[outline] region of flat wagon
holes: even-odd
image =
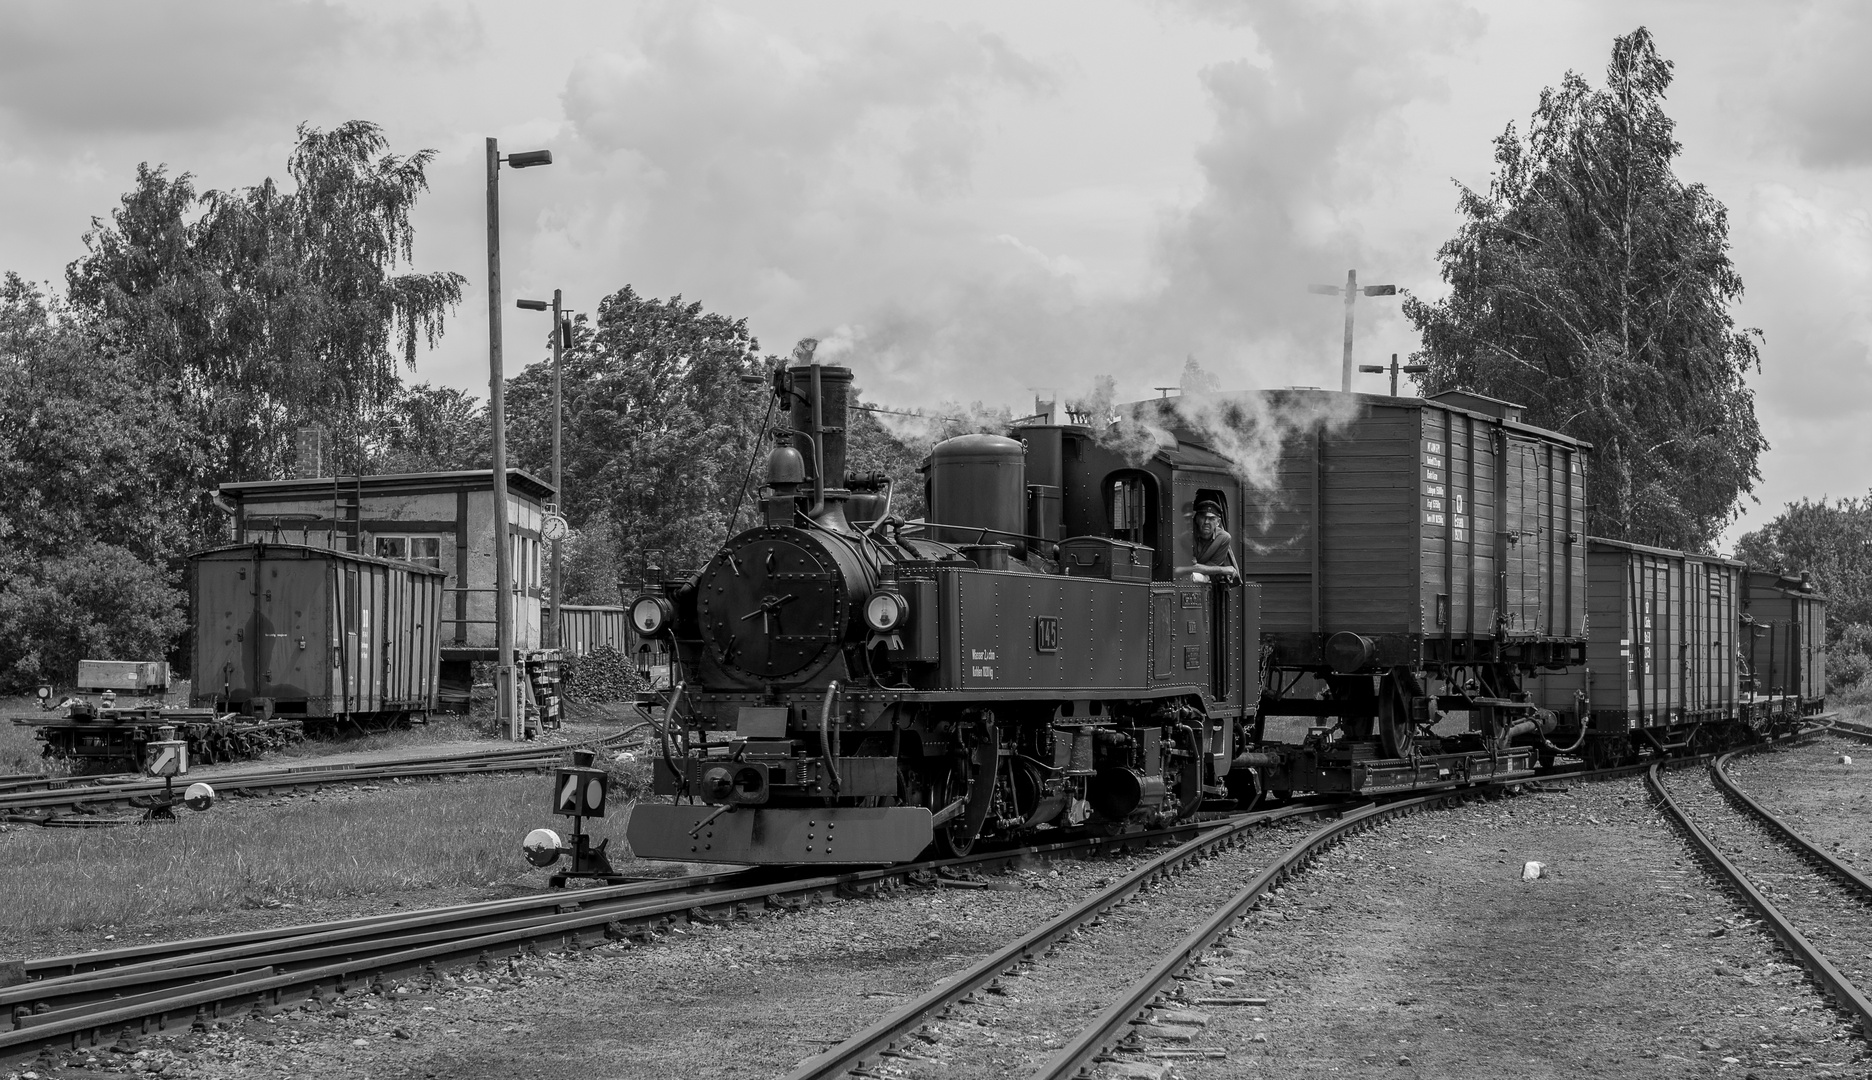
[[[1662,754],[1693,746],[1700,751],[1737,735],[1728,726],[1742,718],[1738,673],[1738,628],[1743,596],[1744,565],[1734,560],[1591,537],[1588,548],[1590,630],[1586,669],[1542,675],[1536,682],[1536,700],[1561,718],[1554,740],[1576,746],[1589,761],[1607,765],[1647,748]]]
[[[436,709],[444,573],[436,569],[312,546],[255,542],[201,552],[192,557],[195,623],[195,673],[192,702],[255,716],[288,716],[317,721],[374,725],[423,717]]]

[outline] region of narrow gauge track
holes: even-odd
[[[563,948],[625,937],[684,921],[727,921],[754,904],[788,909],[839,895],[864,895],[914,882],[930,884],[1030,859],[1079,858],[1185,841],[1227,823],[1193,822],[1172,828],[1106,837],[1085,838],[945,860],[831,874],[762,868],[624,884],[451,907],[26,961],[17,970],[27,980],[0,987],[0,1039],[0,1063],[48,1048],[99,1045],[127,1029],[146,1034],[252,1010],[271,1011],[311,997],[385,985],[383,981],[545,948]]]
[[[1169,844],[1174,850],[1149,865],[1166,866],[1201,837],[1240,837],[1243,825],[1336,813],[1343,807],[1317,803],[1109,838],[1088,838],[924,863],[837,874],[790,874],[768,868],[658,880],[419,911],[32,960],[0,968],[0,978],[16,980],[0,988],[0,1041],[0,1061],[19,1059],[46,1048],[97,1045],[130,1028],[145,1034],[249,1011],[273,1012],[310,997],[328,998],[347,990],[384,987],[386,980],[545,948],[578,947],[682,922],[728,920],[755,903],[787,909],[834,895],[863,895],[913,882],[933,885],[1027,859],[1079,858]],[[1315,834],[1240,893],[1243,911],[1267,888],[1346,832],[1437,802],[1480,792],[1474,787],[1356,811]],[[1127,1017],[1145,1007],[1159,988],[1202,949],[1187,942],[1161,966],[1151,990],[1133,987],[1124,1000],[1142,1002]],[[1225,930],[1231,917],[1219,917],[1205,943]],[[1592,774],[1562,773],[1568,776],[1617,775],[1635,771],[1627,767]],[[323,770],[337,775],[348,770],[341,764]]]
[[[1725,768],[1734,757],[1761,747],[1721,754],[1707,765],[1712,787],[1673,794],[1658,764],[1647,770],[1646,785],[1698,856],[1754,911],[1840,1009],[1856,1017],[1862,1032],[1872,1035],[1872,1002],[1860,987],[1872,978],[1872,882],[1805,838],[1737,786]],[[1836,721],[1826,730],[1872,742],[1872,732]]]
[[[1079,905],[938,987],[896,1009],[838,1045],[799,1064],[785,1080],[827,1080],[860,1070],[864,1064],[886,1054],[919,1057],[898,1047],[954,1006],[972,1001],[978,991],[1008,993],[1003,976],[1018,975],[1049,949],[1156,881],[1180,872],[1187,864],[1243,844],[1256,827],[1333,811],[1327,807],[1296,806],[1244,816],[1158,856]],[[1525,778],[1455,790],[1446,790],[1348,811],[1283,851],[1158,958],[1148,971],[1118,993],[1088,1025],[1072,1036],[1032,1076],[1052,1080],[1078,1076],[1124,1040],[1137,1019],[1156,1005],[1167,987],[1277,885],[1302,870],[1317,854],[1346,838],[1388,820],[1531,782]],[[1638,774],[1644,765],[1599,769],[1561,769],[1533,779],[1601,780]],[[1788,742],[1813,733],[1806,730],[1788,737]],[[1710,754],[1691,760],[1708,762]]]
[[[208,781],[219,794],[261,794],[276,790],[391,779],[430,778],[545,769],[559,762],[568,750],[599,746],[618,747],[647,725],[638,724],[601,739],[554,746],[530,746],[369,762],[338,762],[272,767],[196,777]],[[126,824],[137,819],[104,817],[106,813],[147,808],[165,788],[161,781],[125,775],[81,778],[24,778],[11,782],[0,780],[0,822],[35,824],[50,827],[96,827]]]
[[[1051,948],[1156,882],[1185,870],[1194,860],[1223,854],[1247,841],[1257,829],[1279,822],[1336,812],[1332,807],[1298,806],[1244,815],[1153,858],[1071,910],[1041,926],[938,987],[896,1009],[838,1045],[797,1065],[786,1080],[826,1080],[843,1075],[886,1053],[913,1056],[894,1049],[953,1006],[967,1002],[978,991],[1005,991],[1001,978],[1016,973]],[[1474,797],[1494,788],[1480,786],[1457,792],[1443,792],[1347,811],[1282,852],[1160,957],[1147,973],[1123,989],[1090,1024],[1076,1034],[1034,1076],[1073,1077],[1124,1037],[1134,1018],[1151,1006],[1160,992],[1278,883],[1305,867],[1318,853],[1345,838],[1391,818]]]

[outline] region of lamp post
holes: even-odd
[[[1353,307],[1355,298],[1361,294],[1368,296],[1395,295],[1397,288],[1393,285],[1373,285],[1360,288],[1357,283],[1355,270],[1349,270],[1345,286],[1327,285],[1310,285],[1307,290],[1311,293],[1325,295],[1344,295],[1344,328],[1342,374],[1342,391],[1350,392],[1353,372],[1352,353],[1353,325]]]
[[[1390,377],[1390,397],[1398,397],[1398,379],[1400,372],[1407,374],[1421,374],[1428,371],[1428,365],[1414,364],[1399,365],[1398,354],[1393,353],[1389,367]],[[1359,372],[1382,374],[1388,369],[1383,365],[1359,365]]]
[[[571,346],[571,326],[562,306],[562,291],[555,288],[551,305],[553,320],[552,349],[552,406],[551,473],[556,503],[550,508],[542,529],[550,543],[550,578],[551,600],[546,637],[552,648],[560,647],[561,542],[565,533],[562,510],[563,502],[562,453],[562,351]],[[547,302],[539,300],[517,299],[516,306],[522,309],[540,311],[547,310]]]
[[[505,438],[504,377],[502,365],[498,174],[502,160],[495,137],[486,139],[489,336],[490,340],[490,396],[496,577],[495,589],[497,721],[506,725],[510,739],[519,740],[523,735],[514,670],[515,638],[514,633],[512,543],[509,533]],[[539,150],[508,155],[505,160],[510,167],[521,168],[552,164],[551,151]]]

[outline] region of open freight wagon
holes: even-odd
[[[246,714],[374,726],[423,717],[436,709],[444,573],[411,563],[366,557],[321,547],[255,542],[202,552],[194,556],[195,672],[192,701]]]

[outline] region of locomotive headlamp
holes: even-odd
[[[902,626],[908,615],[908,605],[903,596],[892,592],[877,592],[867,601],[863,610],[863,616],[867,626],[877,633],[888,633]]]
[[[214,790],[208,783],[197,782],[191,784],[186,790],[183,801],[188,808],[194,811],[205,811],[213,805],[216,797]]]
[[[561,857],[564,847],[562,839],[555,831],[544,828],[532,830],[525,838],[522,845],[524,857],[531,865],[543,868],[553,865]]]
[[[630,619],[636,631],[642,636],[654,636],[666,629],[673,620],[673,608],[664,596],[647,595],[638,598],[631,606]]]

